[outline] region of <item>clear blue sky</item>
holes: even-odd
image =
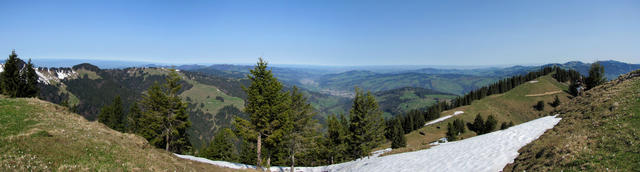
[[[180,63],[254,63],[259,56],[265,56],[270,63],[284,64],[341,65],[467,65],[534,64],[575,60],[588,61],[611,59],[640,64],[640,1],[511,1],[348,1],[344,0],[240,1],[144,1],[140,0],[124,1],[32,1],[28,0],[12,1],[1,0],[2,12],[0,16],[0,48],[7,56],[13,48],[24,58],[80,58],[114,60],[129,60]]]

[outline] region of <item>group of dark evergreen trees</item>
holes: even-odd
[[[4,94],[10,97],[36,97],[38,93],[39,89],[38,85],[38,76],[35,70],[33,65],[30,60],[25,64],[17,55],[14,49],[5,62],[2,71],[0,74],[0,93]]]
[[[448,141],[453,141],[458,140],[458,136],[466,132],[465,125],[464,121],[461,119],[455,119],[452,124],[451,122],[447,124],[447,130],[446,137]]]
[[[103,106],[98,116],[98,120],[114,130],[133,133],[140,135],[145,138],[153,145],[171,152],[181,153],[192,152],[192,147],[188,138],[187,129],[191,126],[186,109],[187,106],[178,95],[178,91],[183,87],[180,83],[181,78],[175,70],[171,70],[166,78],[166,82],[162,84],[155,83],[152,87],[148,89],[139,102],[135,102],[131,107],[128,114],[123,110],[123,104],[119,95],[117,96],[110,105]]]
[[[271,70],[267,69],[267,63],[260,59],[254,69],[250,70],[250,75],[247,76],[251,82],[249,86],[244,88],[247,96],[244,110],[249,116],[248,120],[236,116],[234,122],[235,132],[239,139],[238,144],[241,150],[234,150],[241,155],[246,157],[240,159],[245,163],[255,164],[259,167],[265,166],[269,167],[272,163],[279,165],[291,165],[293,168],[296,164],[313,165],[326,164],[316,157],[322,157],[321,153],[324,149],[323,141],[320,132],[320,126],[318,122],[312,118],[315,114],[307,100],[295,86],[291,91],[284,91],[283,86],[273,75]],[[235,151],[231,149],[228,151]]]

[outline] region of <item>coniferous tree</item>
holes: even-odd
[[[586,82],[587,90],[591,89],[607,81],[606,80],[604,69],[604,66],[601,65],[597,62],[592,64],[589,70],[589,75],[586,79]]]
[[[200,156],[203,157],[214,160],[230,161],[234,161],[237,159],[237,155],[235,152],[236,149],[234,143],[236,142],[236,138],[232,130],[228,128],[225,128],[217,132],[210,144],[201,151]]]
[[[142,113],[139,107],[137,102],[134,102],[131,106],[131,107],[127,116],[127,131],[133,133],[138,133],[140,129],[141,128],[142,128],[140,121],[142,121]]]
[[[545,107],[544,101],[539,101],[535,104],[537,105],[534,105],[534,108],[539,111],[543,111],[544,109],[544,105]]]
[[[485,123],[483,118],[479,115],[481,114],[477,114],[475,118],[473,123],[467,123],[467,128],[470,130],[476,132],[479,136],[482,133],[483,129]]]
[[[161,86],[157,82],[152,86],[143,97],[143,99],[140,104],[142,107],[142,120],[138,122],[145,128],[140,129],[140,134],[148,140],[152,144],[158,147],[163,147],[168,151],[180,153],[192,150],[190,141],[189,143],[188,135],[186,131],[191,125],[186,112],[186,105],[178,95],[178,92],[181,88],[180,82],[180,77],[175,70],[171,70],[166,79],[166,83]]]
[[[496,121],[493,115],[489,115],[486,120],[483,129],[483,134],[489,133],[493,131],[494,131],[497,126],[497,119]]]
[[[555,107],[559,106],[561,102],[560,101],[557,95],[556,95],[554,99],[554,100],[550,105],[555,108]]]
[[[33,64],[31,63],[31,59],[29,59],[28,63],[22,68],[20,73],[21,77],[21,81],[20,83],[21,87],[20,91],[21,93],[20,97],[36,97],[39,91],[39,87],[37,85],[38,78],[39,78],[36,72],[35,72]]]
[[[105,105],[101,110],[101,111],[98,116],[98,121],[101,122],[106,125],[110,128],[119,131],[123,132],[125,131],[124,124],[124,120],[125,116],[124,112],[122,108],[122,104],[120,96],[116,96],[116,97],[111,105]]]
[[[327,145],[326,147],[330,148],[328,153],[329,153],[328,160],[330,164],[342,162],[347,160],[347,144],[348,130],[347,132],[348,126],[348,122],[344,115],[340,115],[340,118],[337,118],[336,115],[330,115],[327,120]]]
[[[20,66],[19,61],[20,61],[15,51],[12,51],[11,55],[9,55],[8,59],[4,62],[3,68],[2,77],[0,77],[2,84],[2,92],[10,97],[17,97],[21,94],[19,94],[21,84],[20,73]]]
[[[354,159],[360,158],[368,155],[372,149],[379,145],[384,139],[384,121],[382,117],[382,114],[374,97],[370,92],[365,93],[356,87],[356,93],[349,116],[350,121],[348,131],[349,131],[348,144],[348,154]]]
[[[510,123],[504,122],[502,123],[500,129],[501,130],[507,129],[508,128],[514,125],[512,121],[508,122]]]
[[[402,147],[406,147],[406,137],[404,136],[404,132],[402,128],[402,125],[399,119],[394,119],[393,121],[392,119],[393,127],[391,131],[392,134],[391,139],[392,143],[390,147],[394,149]]]
[[[447,130],[446,135],[447,141],[453,141],[457,140],[457,133],[454,128],[452,123],[448,122],[450,123],[447,123]]]
[[[311,119],[316,114],[312,112],[312,108],[298,88],[294,86],[290,93],[289,116],[292,125],[285,135],[285,142],[283,142],[282,147],[288,148],[285,153],[288,157],[288,161],[291,165],[291,170],[294,169],[296,162],[296,154],[301,155],[311,150],[316,143],[313,141],[320,135],[315,131],[320,127],[316,120]],[[280,161],[287,160],[287,158],[282,158],[281,156]]]
[[[271,156],[278,144],[282,141],[286,131],[290,131],[289,107],[289,98],[288,94],[282,91],[283,86],[273,75],[271,71],[267,69],[267,63],[260,58],[254,69],[250,70],[250,75],[247,76],[251,82],[250,86],[244,89],[247,94],[247,98],[244,111],[249,114],[249,121],[239,118],[234,119],[236,126],[245,135],[253,135],[256,139],[257,168],[262,167],[262,159],[263,147],[264,145],[268,167],[270,164]]]

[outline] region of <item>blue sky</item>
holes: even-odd
[[[265,56],[270,63],[284,64],[339,65],[479,65],[536,64],[577,60],[590,61],[611,59],[640,64],[640,1],[358,1],[306,0],[284,1],[108,1],[0,1],[2,8],[0,35],[0,49],[7,54],[14,48],[21,57],[40,59],[60,58],[146,61],[181,64],[188,63],[254,63],[259,56]]]

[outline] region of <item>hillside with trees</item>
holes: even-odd
[[[562,103],[556,111],[562,119],[553,129],[548,131],[538,139],[518,151],[520,153],[513,163],[505,167],[504,171],[604,171],[608,170],[627,171],[637,171],[640,167],[638,163],[640,156],[637,144],[640,140],[637,129],[640,125],[640,120],[638,116],[640,109],[639,93],[640,87],[640,71],[635,71],[586,91],[583,95]]]

